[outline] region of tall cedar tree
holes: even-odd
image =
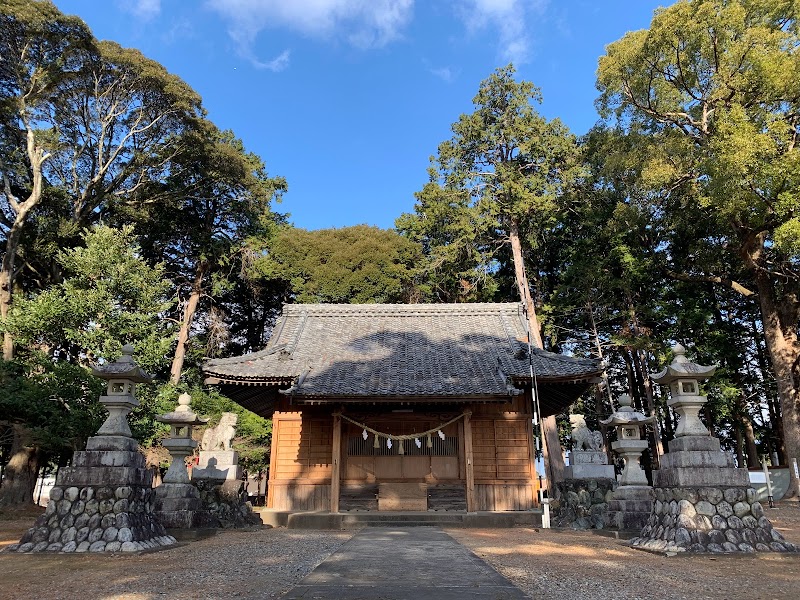
[[[796,146],[800,122],[800,80],[795,76],[799,67],[798,3],[790,0],[684,0],[656,13],[649,29],[630,33],[608,47],[599,64],[598,85],[602,93],[599,103],[607,116],[615,116],[621,126],[651,142],[638,150],[648,160],[647,174],[658,209],[684,219],[706,222],[713,231],[719,253],[733,248],[738,262],[746,267],[755,284],[751,291],[717,260],[710,264],[694,263],[690,270],[669,270],[677,280],[728,286],[745,296],[757,294],[768,347],[780,395],[786,452],[789,457],[800,457],[800,344],[798,340],[800,273],[797,268],[800,197],[800,152]],[[800,495],[800,482],[793,472],[789,495]]]
[[[556,218],[559,200],[565,188],[572,184],[580,172],[576,139],[560,120],[547,121],[534,110],[533,103],[542,101],[539,89],[529,82],[514,80],[515,68],[509,65],[497,70],[481,84],[473,101],[476,111],[461,116],[452,127],[453,137],[439,145],[438,156],[431,159],[430,180],[418,195],[414,215],[402,215],[397,222],[398,229],[425,247],[433,264],[440,265],[455,257],[481,249],[474,272],[497,270],[500,250],[510,246],[516,288],[527,313],[532,344],[543,348],[540,326],[525,261],[527,252],[533,251],[538,230],[550,227]],[[549,454],[550,482],[562,479],[563,461],[560,450]],[[544,422],[547,448],[560,448],[554,416]],[[462,227],[454,230],[452,223]],[[449,226],[443,230],[442,222]]]

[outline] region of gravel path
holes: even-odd
[[[588,532],[525,529],[499,530],[448,529],[448,533],[489,563],[534,599],[561,600],[629,600],[648,599],[671,600],[748,600],[800,598],[800,554],[759,553],[752,555],[680,555],[669,557],[630,548],[622,541]],[[800,544],[800,503],[786,501],[767,513],[773,524],[790,542]]]
[[[262,598],[276,598],[295,585],[350,538],[354,532],[308,531],[265,529],[257,531],[223,531],[215,536],[167,550],[137,555],[23,555],[0,553],[0,597],[4,600],[43,599],[119,600]],[[447,529],[447,533],[477,554],[534,599],[558,600],[707,599],[717,600],[797,598],[800,591],[800,555],[762,553],[747,556],[705,555],[667,557],[629,548],[622,541],[586,532],[520,529]],[[800,504],[786,502],[767,515],[788,540],[800,545]],[[33,514],[11,519],[0,517],[0,547],[14,543],[36,518]]]
[[[275,598],[291,588],[352,536],[352,532],[301,531],[281,529],[265,529],[251,532],[223,531],[217,535],[172,549],[132,556],[118,555],[30,555],[0,554],[0,598],[7,600],[49,599],[116,600],[149,600],[157,598],[201,599],[254,598]]]

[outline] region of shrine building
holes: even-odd
[[[537,390],[541,417],[563,412],[601,373],[600,363],[529,348],[522,305],[516,303],[466,304],[286,304],[265,350],[231,358],[207,360],[203,366],[207,382],[248,410],[273,421],[267,506],[276,510],[301,511],[414,510],[523,511],[537,507],[539,480],[536,470],[533,389]]]

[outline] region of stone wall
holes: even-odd
[[[552,524],[556,527],[571,527],[575,529],[601,529],[606,525],[608,506],[617,484],[614,479],[600,478],[596,479],[568,479],[557,484],[560,492],[560,500],[551,503],[552,517]]]
[[[226,528],[262,526],[261,517],[253,512],[251,503],[246,500],[246,493],[241,481],[227,481],[223,483],[212,480],[196,479],[195,483],[199,491],[202,508],[219,521],[220,526]]]
[[[728,552],[753,552],[758,551],[797,552],[798,548],[785,540],[769,521],[761,504],[756,501],[756,492],[752,488],[736,487],[723,488],[708,487],[704,488],[655,488],[655,501],[652,513],[640,536],[630,541],[632,545],[651,550],[662,551],[723,553]]]
[[[175,544],[175,539],[167,534],[162,526],[152,518],[153,491],[151,487],[141,485],[112,487],[103,486],[67,487],[53,487],[50,493],[50,499],[46,511],[24,535],[18,544],[9,547],[9,551],[28,552],[92,552],[137,551]]]

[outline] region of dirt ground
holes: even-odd
[[[800,598],[800,554],[757,553],[750,555],[679,555],[668,557],[631,548],[623,541],[588,532],[520,529],[508,530],[464,530],[448,530],[450,535],[491,564],[532,598],[554,600],[575,600],[602,599],[629,600],[646,598],[669,600],[678,599],[755,600]],[[788,541],[800,545],[800,502],[782,502],[775,510],[765,509],[767,516]]]
[[[0,552],[0,596],[3,600],[42,599],[152,600],[158,598],[274,598],[283,594],[346,541],[353,533],[273,529],[247,532],[229,531],[163,551],[133,555],[19,555]],[[623,600],[640,598],[675,599],[764,599],[800,597],[800,554],[787,555],[762,553],[747,556],[705,555],[667,557],[629,548],[623,541],[589,532],[519,529],[447,529],[448,533],[482,557],[531,597],[552,600]],[[767,515],[788,540],[800,545],[800,504],[785,502]],[[39,510],[0,515],[0,548],[15,543],[36,518]]]

